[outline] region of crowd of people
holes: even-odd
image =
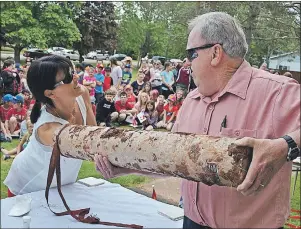
[[[187,93],[195,88],[191,73],[189,60],[185,59],[179,63],[165,62],[164,67],[159,60],[153,62],[148,60],[143,59],[135,77],[133,77],[133,65],[131,57],[127,57],[120,63],[115,59],[111,59],[109,64],[105,65],[102,61],[98,61],[95,66],[90,64],[80,63],[74,65],[73,77],[82,85],[88,89],[90,97],[92,109],[98,125],[108,127],[113,126],[128,125],[135,128],[140,128],[144,130],[152,130],[160,128],[171,130],[176,119],[178,112]],[[1,128],[1,142],[10,141],[14,138],[20,138],[20,143],[15,149],[9,150],[1,148],[5,160],[15,156],[21,152],[26,146],[32,129],[32,125],[30,121],[30,115],[32,108],[35,103],[35,99],[30,91],[27,82],[27,73],[30,62],[23,66],[17,63],[12,59],[6,59],[1,65],[1,104],[0,108]]]

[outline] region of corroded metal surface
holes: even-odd
[[[222,186],[236,187],[242,182],[246,175],[251,159],[251,152],[250,148],[235,146],[233,138],[220,138],[201,135],[150,131],[133,131],[121,129],[86,126],[67,126],[60,134],[58,142],[61,152],[63,156],[92,161],[95,154],[107,155],[110,162],[114,165],[122,167],[180,177],[190,180],[204,183],[208,185],[216,184]]]

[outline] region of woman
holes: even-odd
[[[36,100],[32,110],[30,118],[33,125],[33,133],[27,146],[14,160],[4,183],[9,188],[8,192],[9,196],[18,195],[45,189],[49,165],[54,143],[53,138],[56,129],[65,124],[90,125],[96,125],[96,121],[91,108],[89,93],[85,87],[77,83],[77,80],[73,80],[73,75],[74,69],[71,62],[66,58],[56,55],[51,55],[39,59],[33,62],[28,71],[27,77],[29,87]],[[61,157],[62,181],[62,185],[64,185],[75,182],[81,165],[82,161],[75,159]],[[56,182],[54,180],[50,187],[54,187]]]
[[[154,67],[150,69],[150,77],[151,75],[150,81],[152,85],[152,89],[154,89],[158,90],[159,94],[162,94],[162,79],[160,67],[161,63],[162,62],[158,61],[154,64]]]

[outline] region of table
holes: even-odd
[[[157,210],[177,208],[177,207],[163,203],[136,193],[123,187],[118,184],[113,184],[105,180],[105,184],[94,187],[88,187],[82,184],[76,183],[62,187],[62,191],[68,204],[71,209],[77,209],[91,207],[90,213],[96,214],[102,221],[107,221],[117,223],[135,224],[144,226],[144,228],[182,228],[183,220],[175,221],[159,214]],[[24,195],[29,195],[32,199],[31,206],[31,210],[28,214],[31,218],[30,228],[117,228],[97,224],[95,225],[78,222],[70,216],[55,216],[48,208],[44,195],[44,191],[30,193]],[[23,222],[21,217],[9,217],[8,213],[15,203],[15,197],[1,200],[1,228],[22,228]],[[65,210],[56,188],[50,189],[49,202],[53,210],[57,212]]]

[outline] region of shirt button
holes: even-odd
[[[236,136],[239,136],[240,135],[240,131],[236,130],[235,133]]]
[[[195,204],[195,200],[194,199],[192,200],[193,204]]]
[[[204,128],[204,133],[208,132],[207,131],[207,128]]]
[[[211,106],[210,104],[209,109],[212,110],[213,108],[212,104]]]

